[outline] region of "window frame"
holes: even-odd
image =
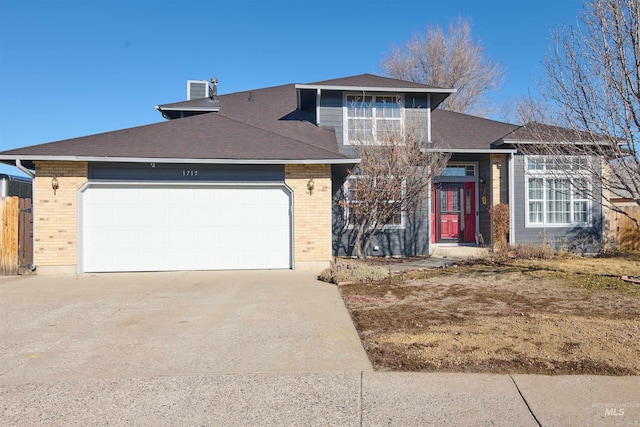
[[[381,128],[380,124],[384,122],[399,122],[400,133],[404,133],[405,117],[405,112],[404,95],[400,93],[343,93],[343,141],[344,145],[353,145],[359,142],[364,143],[374,143],[381,144],[385,142],[379,138],[379,133],[384,132]],[[371,120],[371,140],[358,139],[350,140],[350,120]],[[399,105],[399,117],[378,116],[379,110],[377,98],[391,98],[395,99],[394,104]],[[362,99],[366,103],[367,98],[370,98],[371,112],[367,115],[350,115],[350,104]],[[349,97],[354,97],[356,100],[350,101]]]
[[[365,203],[361,201],[354,201],[350,200],[349,182],[353,179],[357,179],[362,177],[365,175],[357,174],[353,174],[348,176],[343,184],[343,200],[345,201],[343,215],[346,229],[352,229],[356,227],[350,220],[350,204],[354,204]],[[405,229],[406,219],[406,211],[403,209],[400,215],[400,223],[391,223],[385,224],[382,228],[382,230],[398,230]],[[402,187],[402,193],[404,194],[406,190],[405,186],[406,184],[403,180]],[[395,200],[389,200],[388,203],[393,203]]]
[[[567,156],[560,159],[546,156],[527,156],[524,163],[525,205],[525,228],[550,228],[587,227],[592,225],[592,214],[593,201],[584,195],[580,197],[579,185],[578,181],[583,181],[587,191],[591,191],[593,183],[583,175],[588,173],[588,166],[589,158],[582,156]],[[552,198],[553,192],[559,192],[553,188],[553,181],[563,181],[568,183],[568,195],[566,199]],[[569,222],[549,222],[552,212],[561,215],[565,214],[569,215]],[[551,211],[550,207],[551,203],[563,203],[567,203],[570,209],[561,211]],[[532,203],[537,203],[540,207],[537,214],[542,221],[532,221]],[[577,215],[584,215],[584,210],[576,210],[577,204],[584,204],[586,208],[586,221],[575,221]],[[539,192],[540,197],[531,198],[531,190]],[[532,188],[532,181],[539,181],[539,187]],[[562,164],[571,166],[565,170],[557,167]],[[584,169],[580,167],[581,161],[586,161]]]

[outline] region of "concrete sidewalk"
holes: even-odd
[[[433,254],[429,257],[424,258],[417,261],[405,262],[401,262],[393,264],[389,264],[388,268],[391,273],[397,273],[414,270],[437,268],[441,268],[451,266],[457,262],[472,259],[481,259],[489,257],[489,252],[487,248],[471,246],[439,245],[433,247]]]
[[[558,377],[516,375],[389,373],[368,371],[341,373],[271,373],[173,376],[0,385],[0,425],[7,426],[125,425],[130,426],[238,426],[243,425],[334,426],[472,426],[489,425],[512,426],[597,426],[640,425],[640,384],[637,377],[562,376]]]

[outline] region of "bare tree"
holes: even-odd
[[[532,122],[560,126],[552,107],[547,100],[539,97],[535,97],[529,92],[525,95],[519,96],[514,100],[506,100],[502,107],[504,120],[508,122],[517,123],[523,125]]]
[[[588,0],[585,4],[576,27],[564,27],[555,32],[553,48],[545,61],[545,77],[540,91],[552,105],[555,122],[571,132],[568,136],[566,131],[554,131],[556,135],[548,135],[549,130],[531,123],[530,128],[538,128],[542,131],[537,139],[550,142],[546,144],[521,144],[520,149],[527,154],[536,154],[558,158],[563,155],[590,157],[589,167],[584,170],[585,178],[594,178],[603,183],[604,191],[598,188],[587,189],[589,198],[605,206],[630,217],[624,210],[614,204],[612,199],[619,198],[633,200],[640,206],[640,159],[638,149],[640,134],[640,2],[636,0]],[[639,227],[640,221],[633,219]]]
[[[394,46],[382,61],[381,66],[385,73],[394,78],[431,85],[443,88],[454,88],[458,91],[443,102],[442,108],[456,112],[486,115],[491,112],[490,104],[486,96],[488,92],[497,90],[502,83],[505,72],[503,67],[498,63],[485,56],[484,49],[479,41],[473,40],[471,32],[471,20],[459,18],[456,22],[450,24],[447,35],[440,26],[428,26],[424,34],[417,33],[402,46]]]
[[[385,226],[402,223],[402,215],[411,215],[428,196],[432,179],[443,171],[451,154],[438,149],[437,144],[425,140],[423,127],[407,119],[401,129],[395,120],[379,120],[383,115],[380,105],[375,114],[378,118],[376,125],[372,126],[372,113],[365,108],[371,98],[365,95],[360,99],[356,99],[349,109],[358,110],[353,115],[359,118],[349,130],[355,154],[362,161],[353,171],[347,182],[346,197],[341,202],[348,214],[348,225],[353,228],[355,253],[360,259],[365,259],[372,240]],[[392,112],[390,116],[397,115]]]

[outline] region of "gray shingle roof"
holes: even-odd
[[[136,158],[260,160],[281,160],[285,161],[347,159],[338,149],[334,131],[316,126],[298,115],[291,114],[295,109],[297,102],[295,86],[291,84],[245,92],[241,92],[220,96],[221,111],[217,113],[209,113],[143,126],[5,151],[0,154],[12,156],[19,155],[26,159],[47,156],[119,157]],[[181,104],[200,104],[203,100],[192,100]]]
[[[327,86],[342,86],[365,87],[398,88],[410,88],[423,89],[427,88],[438,89],[443,89],[438,87],[408,81],[374,75],[372,74],[361,74],[359,75],[327,80],[311,83],[308,85]]]
[[[447,148],[456,149],[490,149],[492,144],[520,126],[482,118],[470,115],[437,109],[432,112],[432,139]]]
[[[504,139],[509,141],[526,142],[586,142],[591,141],[593,137],[584,132],[579,132],[571,129],[544,124],[536,122],[530,122],[517,129],[508,135],[506,135]]]

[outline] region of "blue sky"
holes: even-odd
[[[303,83],[364,73],[382,73],[378,64],[393,44],[401,44],[428,25],[446,26],[459,16],[472,18],[474,35],[482,41],[487,54],[507,67],[507,77],[501,91],[493,96],[497,104],[533,90],[550,38],[550,31],[559,25],[575,23],[581,4],[579,0],[542,0],[523,2],[489,0],[407,1],[353,0],[329,1],[272,0],[197,1],[132,0],[0,0],[0,151],[162,121],[154,105],[186,100],[186,80],[219,77],[219,94],[289,83]],[[21,175],[15,167],[0,166],[0,172]]]

